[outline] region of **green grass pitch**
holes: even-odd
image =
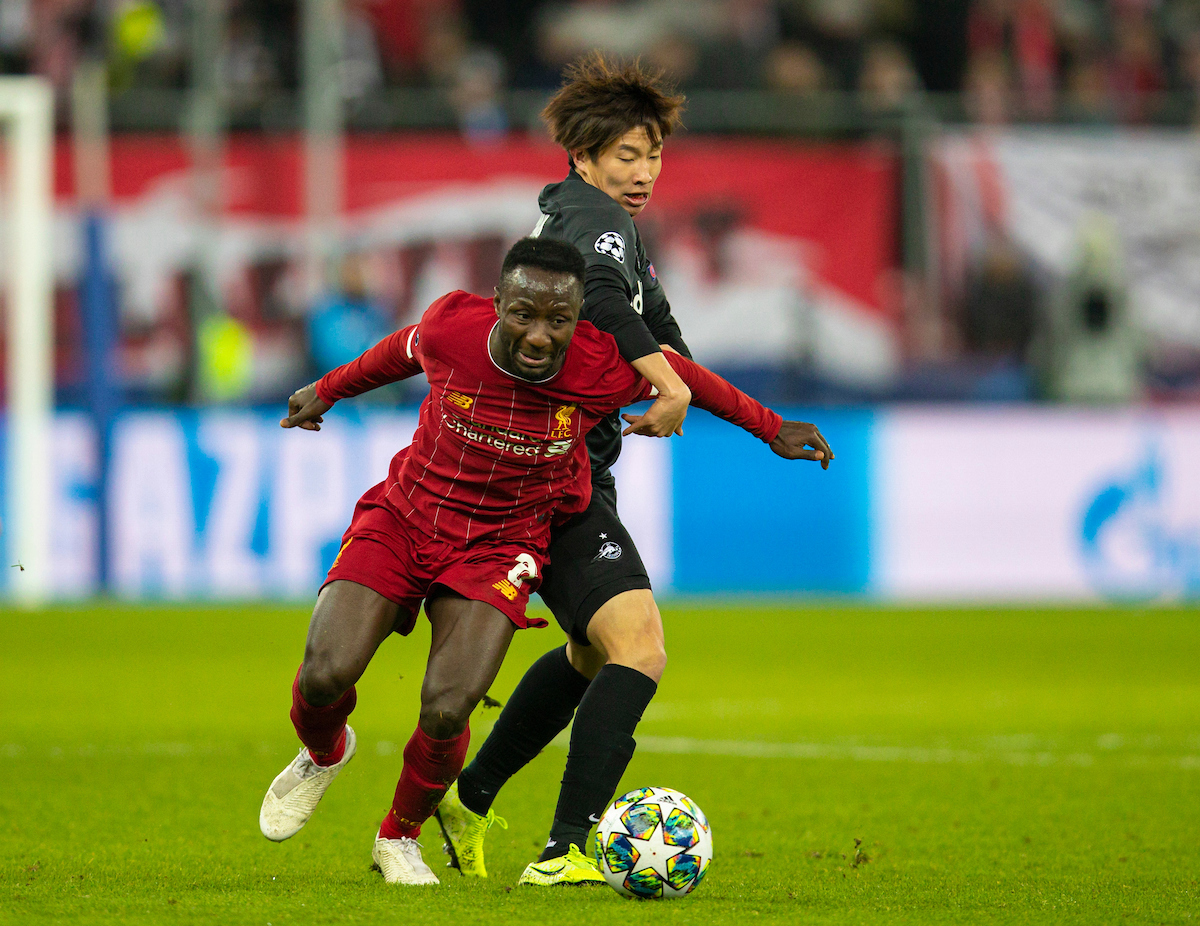
[[[449,870],[437,889],[388,888],[369,870],[371,837],[391,798],[403,744],[414,724],[428,628],[386,642],[359,687],[359,753],[331,790],[309,826],[286,844],[270,844],[257,831],[257,811],[264,789],[297,749],[287,716],[290,680],[301,655],[308,608],[279,606],[133,607],[113,604],[0,615],[0,922],[243,924],[382,923],[601,923],[618,921],[722,924],[783,923],[1195,923],[1200,916],[1200,616],[1196,609],[892,609],[883,607],[677,604],[664,608],[671,664],[638,735],[640,746],[623,783],[666,785],[691,794],[714,823],[716,858],[703,885],[687,900],[656,903],[629,902],[606,888],[544,891],[511,887],[545,838],[566,753],[555,743],[507,787],[495,806],[511,825],[489,835],[489,881],[468,881]],[[562,639],[554,629],[519,633],[493,694],[504,700],[529,661]],[[433,824],[424,836],[426,858],[441,872],[440,839]],[[478,745],[495,714],[481,710],[473,723]]]

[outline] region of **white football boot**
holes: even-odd
[[[273,781],[264,798],[260,812],[260,828],[264,836],[273,841],[283,841],[296,834],[309,820],[326,790],[356,752],[356,737],[352,728],[347,724],[344,755],[338,763],[327,767],[316,765],[306,747],[301,747],[298,755]]]
[[[413,838],[387,839],[383,838],[376,834],[372,855],[374,862],[383,875],[385,883],[415,885],[440,884],[439,880],[432,870],[422,859],[420,844]]]

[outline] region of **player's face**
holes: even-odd
[[[574,161],[577,171],[586,182],[602,190],[619,203],[632,217],[636,217],[648,202],[654,185],[662,166],[662,145],[653,146],[645,127],[640,126],[627,132],[594,159],[581,152],[575,154]]]
[[[529,267],[518,267],[503,278],[494,300],[499,323],[494,330],[489,345],[493,359],[506,371],[527,380],[540,381],[554,375],[562,366],[579,317],[583,299],[582,285],[570,274]]]

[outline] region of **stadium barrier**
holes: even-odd
[[[659,590],[681,594],[795,594],[913,600],[1177,599],[1200,595],[1200,411],[937,408],[791,409],[788,415],[818,421],[838,456],[829,470],[777,459],[755,439],[693,410],[682,440],[628,439],[619,470],[620,505]],[[53,431],[52,586],[59,599],[96,595],[105,575],[110,592],[125,598],[312,598],[361,492],[384,475],[389,457],[410,438],[416,415],[346,407],[318,433],[280,430],[274,412],[138,411],[119,416],[112,435],[107,485],[99,486],[96,436],[87,416],[60,412]],[[22,571],[4,568],[3,594],[14,597]],[[22,562],[6,531],[6,567]],[[100,540],[101,505],[105,505],[107,536]]]

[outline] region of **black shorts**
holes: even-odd
[[[546,568],[538,593],[551,610],[562,629],[577,643],[588,646],[587,628],[593,616],[608,600],[625,591],[652,588],[645,567],[631,537],[617,515],[615,486],[609,477],[595,480],[591,503],[587,509],[553,531],[549,551],[550,565]]]

